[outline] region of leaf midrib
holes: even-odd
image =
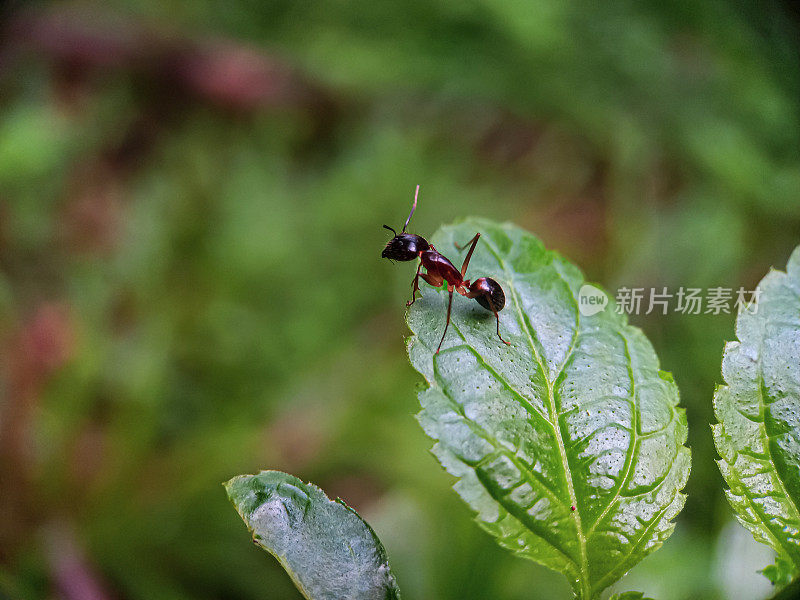
[[[767,432],[765,423],[766,403],[764,397],[765,389],[765,385],[763,373],[763,331],[759,344],[757,370],[757,376],[759,411],[760,422],[758,426],[763,436],[765,454],[771,466],[778,484],[780,487],[780,491],[794,510],[796,521],[800,516],[800,511],[794,499],[789,495],[777,466],[774,461],[772,449],[770,445],[770,437]],[[773,537],[776,537],[769,527],[769,519],[764,519],[767,514],[762,514],[762,521]],[[787,547],[792,551],[797,550],[789,544],[787,540],[781,540],[780,547]],[[746,493],[750,490],[744,485],[745,495],[748,497],[748,501],[755,510],[753,499]],[[793,558],[793,554],[789,551],[788,555],[797,567],[797,561]],[[761,510],[756,512],[761,515]]]
[[[553,424],[560,457],[564,471],[571,505],[575,507],[574,511],[570,511],[573,518],[579,543],[582,596],[587,599],[591,597],[591,587],[589,579],[588,560],[586,545],[586,538],[582,527],[580,512],[575,493],[573,479],[560,428],[560,424],[556,407],[552,381],[534,343],[531,331],[532,327],[525,313],[520,307],[513,278],[505,262],[501,257],[498,251],[487,237],[486,244],[489,249],[504,271],[508,282],[515,310],[522,323],[532,354],[537,362],[544,378],[547,383],[548,409],[550,419]],[[565,363],[571,353],[572,343],[565,359]],[[560,273],[558,273],[560,278],[566,283]],[[575,338],[579,334],[576,329]]]
[[[503,445],[496,438],[467,416],[462,406],[447,394],[440,382],[436,382],[442,391],[443,396],[449,401],[452,409],[464,419],[468,427],[479,437],[485,440],[495,448],[501,449]],[[533,473],[524,465],[519,463],[516,457],[498,449],[498,454],[502,454],[511,460],[523,475],[528,483],[541,489],[547,495],[555,501],[560,502],[558,495],[545,484],[537,479]],[[510,507],[505,504],[504,498],[495,496],[487,489],[491,497],[495,499],[500,505],[519,521],[521,525],[549,545],[569,562],[576,565],[574,558],[567,553],[554,541],[528,528],[518,516],[514,514]],[[459,347],[465,347],[475,352],[474,348],[466,344],[445,350],[446,352]],[[438,379],[438,367],[434,363],[434,378]],[[463,335],[457,325],[456,329],[463,340]],[[466,463],[473,469],[477,466]],[[523,398],[522,394],[515,393]]]

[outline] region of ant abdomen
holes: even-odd
[[[470,286],[470,292],[480,294],[475,296],[475,298],[479,304],[487,310],[494,312],[498,312],[502,310],[506,301],[504,292],[500,284],[493,279],[485,276],[474,281]],[[488,300],[491,299],[491,304]]]

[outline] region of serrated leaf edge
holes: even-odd
[[[737,456],[743,452],[721,447],[722,441],[726,436],[724,423],[718,421],[711,425],[716,449],[720,457],[716,462],[725,482],[730,487],[724,492],[738,522],[753,535],[756,541],[771,546],[777,554],[776,563],[782,560],[794,566],[795,576],[800,569],[800,564],[796,563],[785,550],[787,546],[786,542],[779,539],[765,523],[764,517],[754,504],[737,475],[733,485],[730,480],[734,477],[730,472]],[[770,465],[774,465],[765,425],[764,379],[761,370],[761,355],[763,339],[759,341],[758,366],[758,394],[759,414],[758,429],[764,448],[764,455],[753,455],[752,458],[769,461]],[[794,509],[794,519],[800,522],[800,508],[788,493],[780,474],[773,466],[771,472],[773,482],[779,486],[779,491]],[[788,265],[786,270],[771,268],[759,283],[757,287],[771,277],[789,278]],[[730,392],[731,387],[723,376],[724,385],[716,385],[713,396],[715,415],[717,419],[716,406],[720,392]],[[723,351],[723,362],[730,351],[744,343],[737,332],[735,340],[726,342]],[[736,507],[732,496],[748,505],[753,519],[748,519]],[[750,309],[749,305],[740,305],[737,315],[735,330],[737,330],[740,317]],[[800,250],[799,246],[792,254],[792,258]]]
[[[572,353],[580,328],[578,324],[565,357],[555,376],[551,377],[534,341],[529,317],[521,308],[511,274],[504,259],[487,235],[482,239],[491,253],[504,270],[509,287],[511,299],[523,325],[529,346],[547,383],[548,414],[544,415],[555,433],[562,465],[564,469],[571,503],[575,508],[572,514],[579,540],[581,561],[577,564],[557,546],[531,530],[531,534],[545,542],[579,569],[582,598],[594,598],[604,589],[619,578],[612,570],[592,587],[589,583],[587,543],[586,534],[583,529],[574,488],[574,477],[567,458],[566,450],[558,421],[558,415],[555,403],[553,386],[562,372]],[[679,463],[681,454],[686,455],[687,469],[672,497],[665,505],[619,563],[623,564],[627,558],[637,551],[643,551],[646,544],[651,543],[645,555],[659,548],[674,529],[674,523],[670,523],[657,539],[652,540],[648,537],[656,530],[665,518],[670,521],[678,514],[684,505],[686,496],[681,491],[686,483],[691,463],[691,452],[684,441],[678,447],[673,463],[663,479],[667,479],[675,465]],[[636,446],[637,436],[642,437],[634,427],[631,445],[626,457],[625,474],[621,477],[622,483],[606,509],[593,525],[592,530],[611,509],[618,498],[633,462],[632,455]],[[564,259],[557,251],[544,249],[552,260],[556,272],[564,284],[571,290],[569,283],[556,265],[571,267],[585,280],[579,269]],[[621,333],[628,330],[642,334],[639,329],[628,324],[626,314],[620,314],[620,334],[624,342],[630,371],[630,356],[627,338]],[[503,229],[519,229],[515,224],[508,222],[498,224],[484,219],[457,219],[449,227],[469,221],[480,222]],[[431,350],[419,337],[412,333],[406,340],[407,349],[410,358],[413,344],[419,343]],[[435,374],[415,366],[425,379],[429,389],[439,387],[438,382],[430,380],[429,373],[435,380]],[[674,385],[674,379],[671,373],[657,368],[658,375]],[[672,407],[676,418],[685,420],[685,409],[676,405]],[[633,426],[639,419],[639,407],[635,406]],[[451,326],[464,338],[457,325],[452,322]],[[580,323],[580,310],[576,310],[576,320]],[[520,396],[519,392],[506,384],[516,396]],[[577,305],[577,299],[571,294],[571,300]],[[475,520],[480,523],[480,515],[475,515]],[[614,304],[610,301],[609,308],[614,309]],[[444,393],[449,402],[453,401]],[[460,479],[453,484],[457,487]],[[530,402],[523,398],[526,405]],[[473,350],[468,344],[466,348]]]

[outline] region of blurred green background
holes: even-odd
[[[269,468],[286,470],[347,500],[374,526],[386,546],[406,599],[567,599],[564,578],[502,552],[475,524],[436,462],[415,419],[418,378],[405,360],[403,306],[414,268],[379,259],[388,225],[403,224],[417,182],[423,187],[412,230],[428,236],[442,223],[470,214],[514,221],[535,233],[605,287],[753,287],[772,265],[781,268],[800,238],[800,14],[791,2],[649,0],[612,2],[408,0],[394,3],[359,0],[202,2],[197,0],[4,3],[0,34],[0,598],[86,600],[299,599],[277,562],[256,549],[219,484],[234,475]],[[665,368],[675,374],[689,418],[693,465],[688,502],[672,539],[625,578],[618,589],[640,589],[661,600],[764,598],[771,589],[757,572],[771,556],[735,523],[724,499],[708,424],[723,344],[733,337],[733,315],[653,315],[631,318],[652,340]]]

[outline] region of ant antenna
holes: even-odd
[[[414,200],[411,211],[404,225],[402,232],[404,233],[416,208],[417,204],[417,200],[420,186],[417,184],[416,188]]]
[[[384,224],[383,227],[384,228],[393,232],[394,235],[397,236],[397,234],[395,230],[392,227],[388,227],[390,226]]]

